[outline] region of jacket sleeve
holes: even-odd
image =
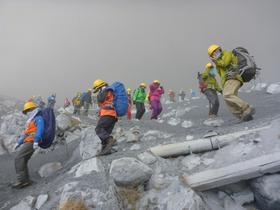
[[[209,75],[207,74],[209,74],[209,70],[211,69],[207,68],[206,68],[201,75],[203,80],[206,80],[207,79]]]
[[[34,142],[38,142],[41,141],[44,130],[44,121],[42,117],[43,116],[38,116],[36,117],[35,118],[35,122],[37,129],[36,133],[34,137]]]
[[[225,68],[229,66],[231,64],[233,64],[233,59],[234,55],[230,52],[228,51],[224,51],[221,59],[217,60],[216,63],[219,66],[223,68]]]
[[[137,97],[139,93],[139,89],[136,89],[136,90],[133,96],[133,101],[136,101]]]

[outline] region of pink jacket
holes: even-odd
[[[149,100],[152,101],[160,101],[161,97],[164,93],[164,91],[163,87],[159,87],[156,85],[152,83],[151,85],[150,83],[149,89],[150,87]]]

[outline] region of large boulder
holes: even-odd
[[[174,178],[172,182],[165,188],[161,189],[162,190],[152,189],[145,193],[138,203],[138,208],[136,209],[143,210],[149,209],[166,210],[187,210],[185,209],[192,210],[207,210],[209,209],[202,199],[190,188],[181,183],[178,178]]]
[[[111,165],[110,171],[110,175],[111,175],[116,185],[125,187],[126,186],[137,186],[142,184],[148,181],[152,175],[153,172],[151,168],[136,159],[127,157],[116,160],[114,160]]]
[[[56,172],[60,170],[61,168],[62,170],[62,164],[59,162],[51,162],[53,163],[48,163],[44,165],[39,169],[38,173],[39,173],[41,177],[48,177],[52,175]]]
[[[59,114],[56,118],[56,122],[58,129],[65,131],[68,129],[70,129],[72,125],[71,121],[71,117],[65,114]]]
[[[279,174],[276,174],[272,175],[266,175],[253,180],[251,183],[251,187],[252,187],[257,204],[264,210],[279,210],[280,208],[280,176]]]
[[[104,170],[104,169],[100,161],[96,158],[90,158],[92,159],[85,160],[79,163],[73,167],[72,168],[69,172],[70,173],[75,173],[75,176],[76,178],[81,177],[85,175],[88,175],[95,171],[96,172],[103,172]]]
[[[89,159],[96,156],[98,152],[101,148],[101,142],[98,136],[96,135],[94,127],[90,127],[83,130],[81,138],[82,139],[79,146],[80,154],[81,158],[85,160],[85,159]]]

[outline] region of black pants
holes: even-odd
[[[101,117],[100,117],[96,127],[95,129],[96,133],[100,139],[103,145],[105,145],[107,142],[107,140],[110,136],[114,128],[115,124],[117,121],[118,120],[114,117],[110,116],[103,116]]]
[[[216,90],[208,88],[208,89],[205,90],[204,93],[206,96],[209,102],[209,115],[216,115],[218,114],[219,106],[219,101],[218,96]]]
[[[15,168],[18,182],[25,182],[29,181],[28,164],[28,162],[34,152],[33,146],[33,142],[26,142],[28,143],[24,143],[18,148],[18,152],[15,159]]]
[[[140,120],[143,116],[145,112],[145,107],[144,103],[138,102],[136,102],[135,106],[136,104],[136,111],[137,109],[136,115],[136,119]]]

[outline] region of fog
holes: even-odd
[[[59,0],[0,0],[0,94],[14,96],[24,100],[33,95],[46,96],[55,92],[59,97],[60,103],[66,95],[70,98],[78,91],[83,91],[91,87],[94,79],[101,78],[109,82],[119,80],[124,82],[127,87],[135,88],[140,82],[149,83],[155,79],[160,79],[164,87],[177,90],[182,89],[197,88],[196,72],[202,70],[208,61],[207,49],[210,44],[219,44],[225,49],[232,49],[238,46],[242,46],[246,48],[253,54],[258,65],[263,69],[261,79],[267,82],[279,81],[280,35],[279,21],[280,17],[280,0],[237,0],[233,1],[211,0],[162,1],[158,0],[117,0],[113,1]]]

